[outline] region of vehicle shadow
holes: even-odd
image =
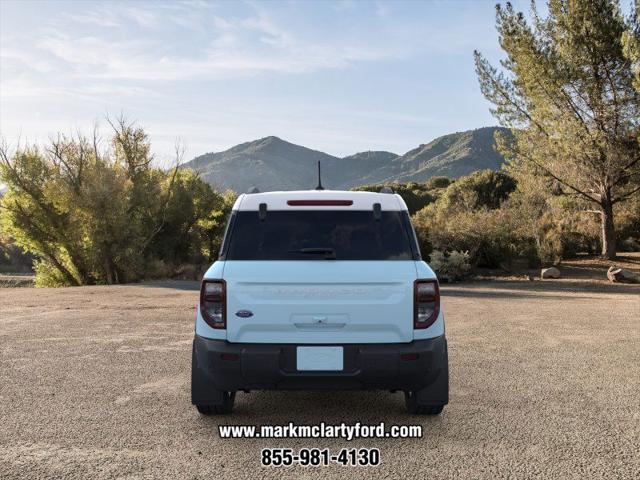
[[[325,392],[301,391],[258,391],[247,394],[237,393],[233,414],[229,416],[220,416],[202,417],[212,425],[253,425],[272,424],[277,425],[290,423],[311,425],[323,422],[334,424],[343,422],[350,425],[359,422],[366,424],[375,424],[383,422],[407,424],[414,423],[418,420],[433,417],[413,416],[406,412],[403,392],[392,393],[381,391],[329,391]]]

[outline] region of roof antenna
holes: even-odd
[[[315,190],[324,190],[324,189],[321,183],[321,170],[320,161],[318,161],[318,184]]]

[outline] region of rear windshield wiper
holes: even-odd
[[[309,247],[307,248],[303,248],[295,250],[289,250],[288,253],[293,253],[314,254],[324,254],[326,258],[335,259],[336,255],[334,249],[329,247]]]

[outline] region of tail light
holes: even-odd
[[[213,328],[220,329],[226,328],[226,283],[222,280],[206,280],[202,280],[200,300],[200,311],[203,318],[207,324]]]
[[[414,329],[425,329],[432,325],[436,320],[439,314],[440,302],[439,288],[437,280],[418,280],[414,282]]]

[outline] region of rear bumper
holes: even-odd
[[[215,403],[220,391],[255,390],[407,390],[419,392],[421,404],[446,404],[448,400],[448,368],[447,343],[444,335],[432,339],[418,340],[404,344],[354,344],[344,345],[344,370],[339,372],[296,371],[296,345],[284,344],[246,344],[207,339],[196,335],[193,342],[192,398],[194,404]],[[403,354],[414,354],[404,359]]]

